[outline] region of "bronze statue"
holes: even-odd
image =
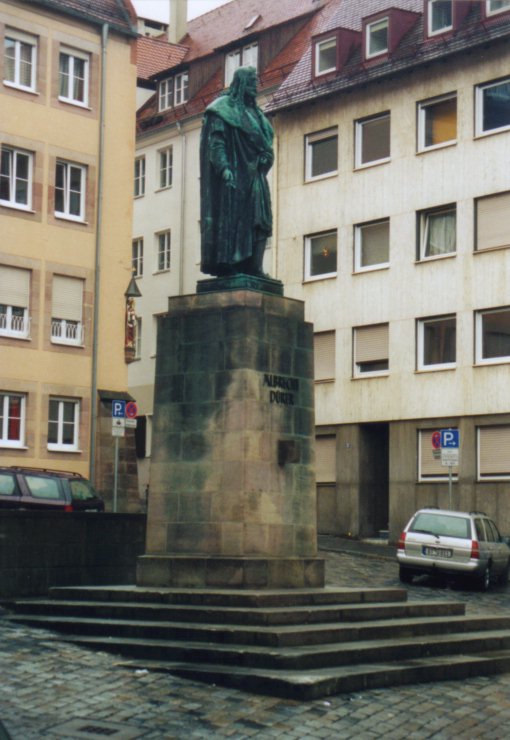
[[[273,128],[256,103],[256,70],[250,66],[236,69],[230,88],[207,107],[201,134],[200,157],[201,183],[201,271],[208,274],[222,276],[241,273],[263,277],[262,264],[266,242],[272,231],[272,215],[269,188],[266,176],[273,163]]]

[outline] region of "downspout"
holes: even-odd
[[[181,138],[181,165],[180,186],[181,190],[180,207],[180,228],[179,251],[179,274],[178,295],[183,295],[184,289],[184,260],[185,238],[185,178],[186,156],[186,135],[183,131],[180,121],[175,122]]]
[[[109,29],[108,24],[103,24],[102,28],[101,43],[100,105],[99,118],[98,169],[96,233],[95,246],[94,306],[93,311],[92,354],[91,399],[90,452],[89,478],[95,485],[96,463],[96,440],[98,413],[97,385],[99,310],[101,278],[100,272],[101,262],[103,199],[104,173],[104,139],[106,92],[106,63],[108,36]]]

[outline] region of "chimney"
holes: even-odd
[[[170,0],[170,16],[168,32],[168,40],[172,43],[178,43],[185,35],[187,31],[187,0]]]

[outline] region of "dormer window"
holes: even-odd
[[[453,4],[452,0],[429,0],[428,5],[428,35],[431,36],[449,31],[453,29]]]
[[[486,15],[489,16],[497,14],[506,11],[510,11],[510,0],[486,0]]]
[[[388,52],[389,46],[389,36],[388,32],[389,28],[389,17],[383,18],[368,24],[366,31],[366,57],[371,58]]]
[[[183,104],[188,101],[188,73],[187,71],[162,80],[159,85],[158,108],[160,112]]]
[[[336,69],[337,45],[337,38],[334,36],[316,43],[315,48],[315,74],[320,75],[325,74]]]
[[[243,47],[234,49],[227,53],[225,59],[225,86],[229,86],[231,83],[236,69],[249,66],[254,67],[257,71],[258,67],[258,43],[253,43]]]

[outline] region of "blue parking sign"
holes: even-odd
[[[440,433],[441,448],[459,449],[459,437],[460,437],[458,429],[442,429]]]
[[[112,418],[120,418],[124,419],[125,417],[126,401],[118,399],[119,400],[112,400]]]

